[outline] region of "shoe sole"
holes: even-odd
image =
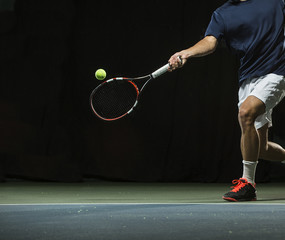
[[[232,202],[248,201],[257,201],[257,198],[249,199],[240,199],[238,200],[233,198],[227,197],[222,197],[224,200]]]

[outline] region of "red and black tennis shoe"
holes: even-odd
[[[241,178],[237,180],[233,180],[232,182],[235,186],[230,187],[233,188],[231,191],[225,194],[224,193],[223,199],[229,201],[235,202],[242,201],[254,201],[257,199],[256,196],[256,191],[255,187],[244,178]]]

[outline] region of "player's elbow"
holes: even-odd
[[[207,42],[208,49],[208,52],[209,54],[214,52],[216,49],[218,44],[218,40],[213,36],[207,36],[203,39]]]

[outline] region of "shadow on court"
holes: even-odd
[[[217,239],[221,240],[228,239],[256,239],[260,240],[277,239],[284,239],[285,233],[284,223],[285,221],[285,205],[270,204],[223,204],[82,204],[54,204],[38,205],[34,204],[30,205],[0,205],[0,240],[32,240],[56,239],[81,240],[85,239],[116,240],[122,240],[131,239],[135,240],[150,239],[192,239]]]

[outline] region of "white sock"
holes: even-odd
[[[255,177],[256,167],[258,163],[258,161],[254,162],[248,161],[243,160],[243,174],[242,178],[243,178],[247,179],[247,181],[254,185],[255,183]]]

